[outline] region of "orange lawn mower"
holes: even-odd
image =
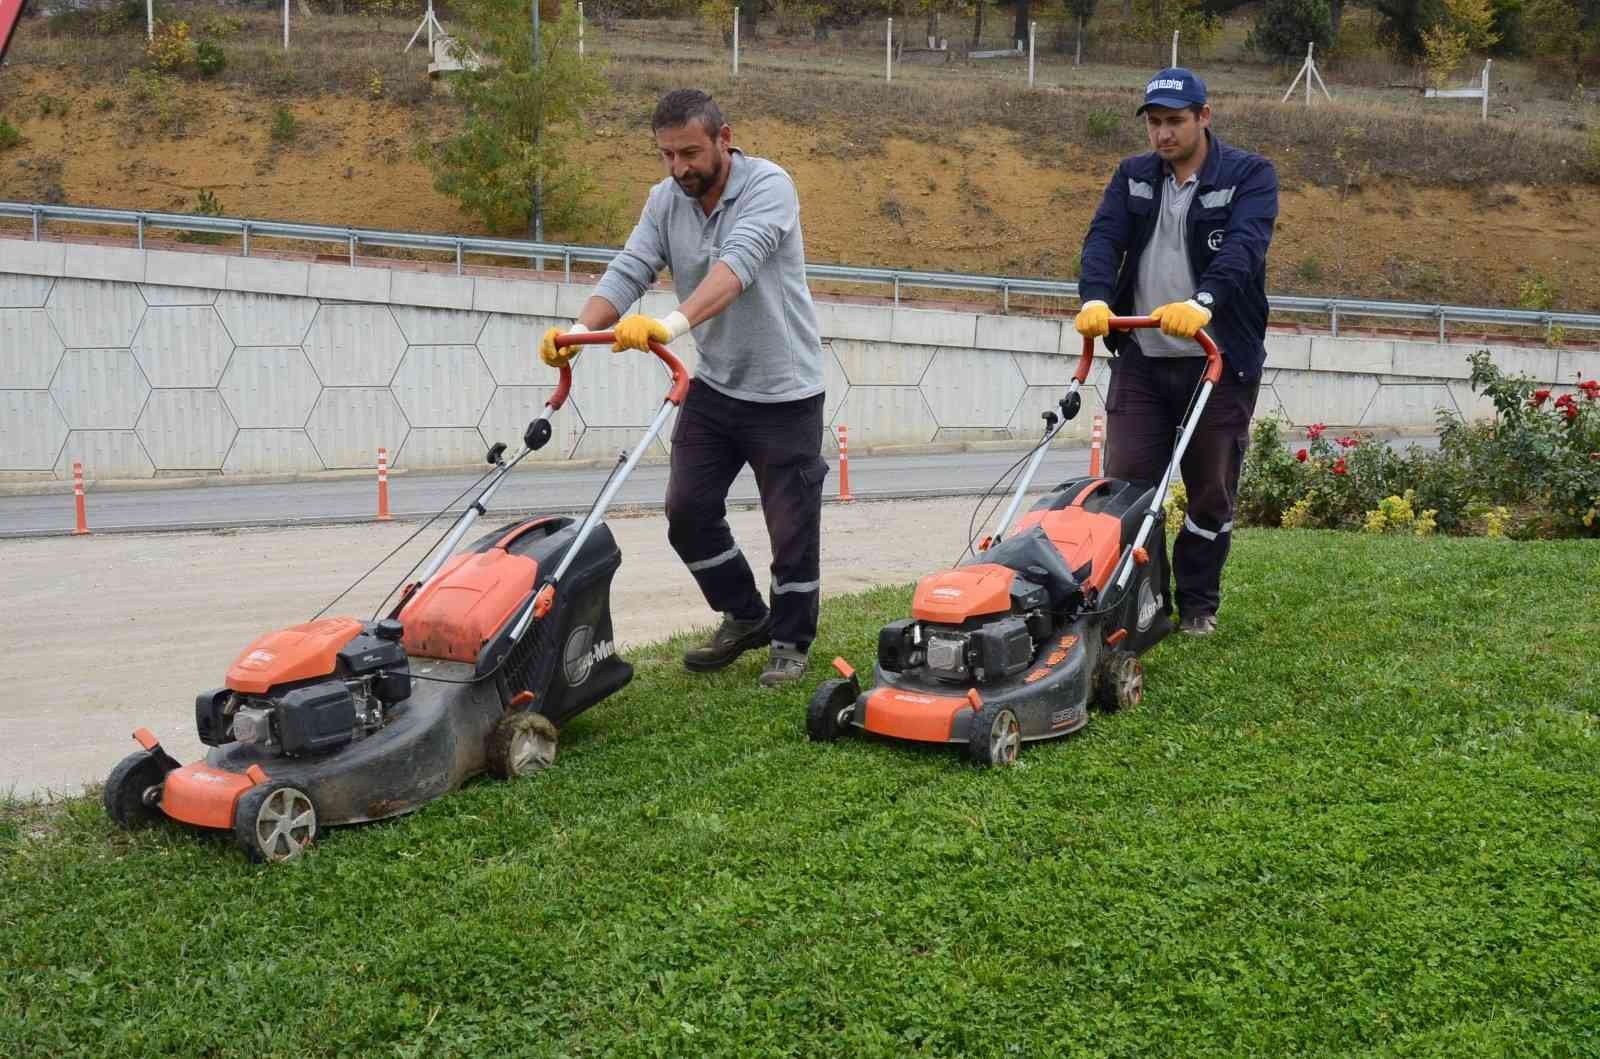
[[[650,344],[671,375],[670,389],[639,445],[623,455],[585,517],[539,517],[511,522],[454,553],[507,474],[553,436],[550,421],[571,393],[571,368],[565,365],[541,415],[528,424],[521,453],[506,462],[504,442],[488,450],[489,471],[353,584],[352,589],[486,479],[488,483],[428,553],[420,574],[403,584],[398,602],[384,618],[321,617],[348,589],[309,622],[268,633],[246,646],[227,671],[225,686],[198,695],[195,713],[199,739],[210,748],[202,761],[180,766],[143,727],[133,734],[142,747],[115,766],[104,787],[103,806],[114,821],[129,829],[165,816],[188,825],[230,831],[256,861],[283,861],[299,855],[324,826],[390,818],[414,810],[485,771],[506,779],[533,773],[554,761],[560,725],[628,684],[634,670],[615,653],[608,592],[622,555],[602,517],[613,498],[681,401],[690,381],[683,364],[663,345]],[[613,342],[606,332],[559,336],[557,347]]]
[[[1050,490],[1011,526],[1051,441],[1081,409],[1081,388],[1091,368],[1095,341],[1087,337],[1070,386],[1055,411],[1044,411],[1045,429],[991,534],[950,569],[921,578],[915,589],[911,618],[892,622],[880,630],[873,688],[864,692],[855,670],[843,658],[833,661],[839,676],[819,685],[808,706],[807,733],[814,741],[832,741],[852,731],[919,743],[959,745],[979,766],[1013,765],[1023,743],[1069,735],[1087,724],[1089,703],[1108,710],[1135,707],[1142,699],[1144,676],[1140,656],[1171,631],[1164,506],[1168,490],[1222,368],[1220,353],[1208,334],[1196,335],[1208,361],[1162,480],[1154,484],[1095,476],[1072,479]],[[1114,317],[1109,326],[1121,330],[1158,326],[1151,317]]]

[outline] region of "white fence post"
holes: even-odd
[[[289,50],[290,9],[289,6],[289,0],[284,0],[283,11],[283,47],[285,51]]]
[[[146,0],[147,14],[147,40],[153,40],[153,0]]]
[[[1178,65],[1178,46],[1180,30],[1174,30],[1172,41],[1170,66],[1175,67]]]
[[[1028,69],[1028,84],[1031,90],[1035,84],[1035,63],[1036,21],[1030,21],[1029,26],[1028,51],[1029,56]]]
[[[893,51],[892,46],[893,28],[893,17],[887,18],[886,35],[886,82],[892,81],[892,65]]]
[[[579,26],[578,27],[578,53],[582,58],[585,52],[584,43],[584,18],[583,3],[579,2],[577,6]]]
[[[1492,59],[1486,59],[1485,65],[1482,72],[1482,82],[1483,94],[1481,116],[1480,120],[1486,122],[1488,113],[1490,86],[1490,68],[1492,64]]]

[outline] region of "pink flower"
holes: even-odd
[[[1307,461],[1309,457],[1308,449],[1302,448],[1295,453],[1296,460],[1303,463]]]
[[[1537,409],[1541,407],[1545,401],[1549,399],[1551,395],[1551,391],[1547,389],[1541,389],[1535,391],[1530,399],[1529,403],[1531,407]]]
[[[1306,436],[1309,440],[1316,441],[1321,437],[1325,429],[1325,424],[1321,423],[1314,423],[1306,430]]]
[[[1344,476],[1347,472],[1346,460],[1341,456],[1332,464],[1331,469],[1332,473]]]

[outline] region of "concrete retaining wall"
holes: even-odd
[[[476,464],[490,441],[515,442],[547,396],[553,375],[536,356],[537,338],[547,326],[570,323],[590,286],[215,254],[0,239],[0,476],[67,478],[76,458],[94,478],[301,472],[373,466],[377,447],[386,446],[393,466],[414,468]],[[1032,438],[1069,378],[1081,340],[1062,320],[831,303],[818,305],[828,360],[827,422],[848,425],[857,446]],[[1303,423],[1395,430],[1429,429],[1438,408],[1487,415],[1466,382],[1472,346],[1274,334],[1258,410]],[[634,440],[659,406],[665,378],[650,357],[593,352],[576,362],[573,402],[557,417],[556,438],[539,456],[548,460],[607,457]],[[1493,351],[1498,364],[1552,383],[1600,375],[1600,354],[1508,347]],[[1100,404],[1108,367],[1099,359],[1074,432],[1084,437]],[[640,309],[661,316],[675,303],[667,292],[651,292]],[[687,336],[676,349],[692,370],[696,354]]]

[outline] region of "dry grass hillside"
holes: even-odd
[[[592,119],[586,152],[615,207],[611,226],[552,235],[571,242],[619,243],[656,173],[646,119],[655,93],[685,81],[712,87],[732,119],[738,144],[790,168],[800,187],[810,260],[1056,277],[1073,277],[1081,235],[1116,159],[1140,149],[1142,132],[1131,113],[1141,66],[1074,66],[1055,55],[1041,65],[1042,90],[1026,92],[1015,66],[909,69],[891,85],[872,73],[871,52],[796,48],[773,36],[755,46],[736,80],[691,26],[668,38],[625,25],[611,33],[592,27],[590,45],[610,52],[614,99]],[[216,77],[150,77],[144,70],[142,26],[27,21],[0,77],[0,111],[21,136],[0,154],[0,198],[187,212],[207,193],[230,215],[436,232],[479,233],[483,228],[437,191],[413,148],[450,131],[458,115],[447,91],[427,78],[421,48],[402,55],[410,21],[322,16],[300,25],[294,49],[283,54],[275,15],[254,14],[217,27],[229,63]],[[1473,104],[1422,103],[1414,94],[1334,83],[1341,102],[1308,109],[1276,102],[1290,74],[1218,60],[1210,69],[1219,135],[1274,157],[1283,179],[1281,216],[1270,259],[1273,292],[1600,310],[1600,276],[1590,267],[1600,222],[1588,110],[1541,96],[1532,82],[1501,85],[1495,119],[1477,123]],[[198,30],[219,8],[195,7],[188,16]]]

